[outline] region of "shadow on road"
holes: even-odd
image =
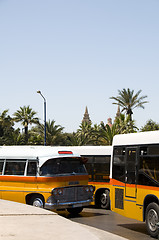
[[[131,230],[137,232],[142,233],[147,235],[148,233],[147,232],[145,223],[133,223],[131,224],[117,224],[118,226],[123,228]]]
[[[57,212],[59,215],[69,219],[76,218],[81,218],[85,217],[88,218],[101,216],[106,215],[108,214],[104,214],[99,212],[92,212],[84,211],[84,210],[79,214],[75,215],[71,214],[66,211],[59,211]]]

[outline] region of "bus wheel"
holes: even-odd
[[[75,215],[79,214],[83,209],[83,207],[78,207],[74,208],[68,208],[67,210],[70,214]]]
[[[100,207],[104,209],[109,209],[110,207],[110,201],[109,190],[106,190],[101,194],[100,199]]]
[[[30,201],[30,205],[32,205],[36,207],[43,208],[44,206],[44,202],[42,197],[40,196],[33,196]]]
[[[159,208],[158,204],[157,204],[153,202],[154,203],[150,203],[146,209],[146,224],[148,233],[153,237],[157,237],[158,235],[158,226],[156,225],[159,221]]]

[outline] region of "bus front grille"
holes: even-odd
[[[86,191],[86,186],[71,186],[73,187],[69,187],[59,188],[60,189],[62,189],[61,194],[53,195],[53,200],[54,202],[58,202],[59,204],[61,203],[74,202],[87,201],[87,200],[92,198],[93,194],[92,192],[88,191]],[[58,193],[58,188],[57,187],[57,191]]]

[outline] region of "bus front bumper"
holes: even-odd
[[[53,210],[72,208],[80,207],[84,207],[90,205],[90,204],[93,200],[94,199],[89,199],[87,200],[75,202],[58,202],[58,201],[55,203],[45,203],[45,204],[44,208],[49,210]]]

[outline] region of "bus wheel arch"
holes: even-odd
[[[151,194],[149,195],[147,195],[144,200],[143,209],[143,221],[147,220],[146,219],[146,210],[149,204],[153,202],[159,204],[159,200],[158,199],[155,195]]]
[[[110,195],[110,190],[107,188],[101,188],[97,190],[95,194],[95,205],[98,207],[105,209],[110,209],[110,198],[109,193]]]
[[[146,224],[147,230],[151,237],[152,237],[156,238],[158,235],[158,228],[157,223],[159,223],[159,205],[155,202],[153,202],[149,204],[146,209],[146,217],[145,215],[146,220]]]
[[[41,194],[34,193],[32,194],[28,194],[26,197],[26,204],[31,205],[42,208],[44,207],[45,200],[43,195]]]

